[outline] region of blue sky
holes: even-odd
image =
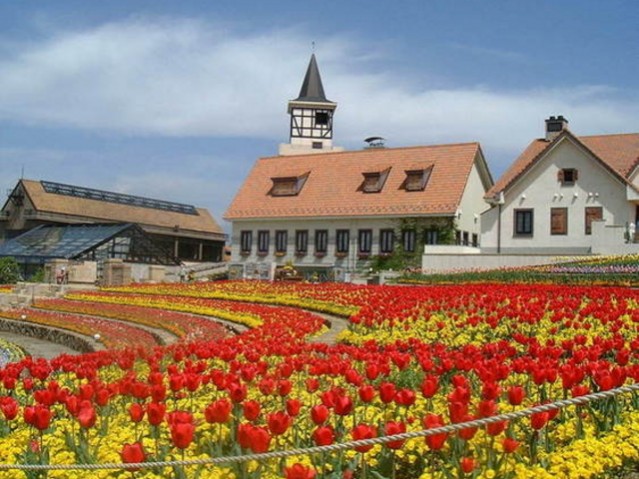
[[[495,180],[533,138],[543,136],[544,118],[563,113],[577,135],[639,132],[639,2],[633,0],[452,1],[448,0],[382,2],[325,0],[321,2],[111,0],[107,2],[22,0],[0,3],[0,192],[3,196],[24,172],[24,178],[50,180],[193,204],[208,208],[228,232],[222,214],[257,157],[276,155],[279,143],[288,142],[287,102],[298,94],[314,43],[327,98],[337,102],[333,143],[351,149],[360,149],[366,136],[384,136],[389,147],[480,141]]]

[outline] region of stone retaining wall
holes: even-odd
[[[96,349],[92,342],[78,335],[57,329],[24,322],[16,321],[4,318],[0,318],[0,330],[7,331],[24,336],[30,337],[34,337],[54,343],[63,345],[81,353],[94,352]]]

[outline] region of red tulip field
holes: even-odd
[[[65,299],[39,300],[28,309],[0,311],[0,317],[64,330],[99,341],[102,349],[79,355],[62,355],[51,360],[24,358],[0,368],[0,478],[279,478],[297,479],[386,478],[579,478],[630,477],[639,464],[639,393],[630,391],[529,415],[422,437],[382,440],[384,436],[415,432],[492,417],[634,384],[639,378],[639,290],[622,287],[492,284],[432,286],[376,286],[225,281],[205,283],[139,285],[68,294]],[[77,469],[17,470],[4,465],[114,465],[89,471]],[[327,319],[349,323],[335,341],[323,342]],[[221,458],[294,450],[296,454],[225,462]],[[311,448],[368,439],[382,439],[374,444],[315,451]],[[239,325],[236,334],[219,324],[215,318]]]

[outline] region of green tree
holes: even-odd
[[[0,284],[12,284],[17,282],[20,278],[20,269],[18,264],[14,257],[5,257],[0,259]]]

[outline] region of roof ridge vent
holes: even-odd
[[[363,148],[368,149],[381,148],[385,148],[385,138],[378,136],[373,136],[365,139],[364,138],[364,142],[368,144]]]

